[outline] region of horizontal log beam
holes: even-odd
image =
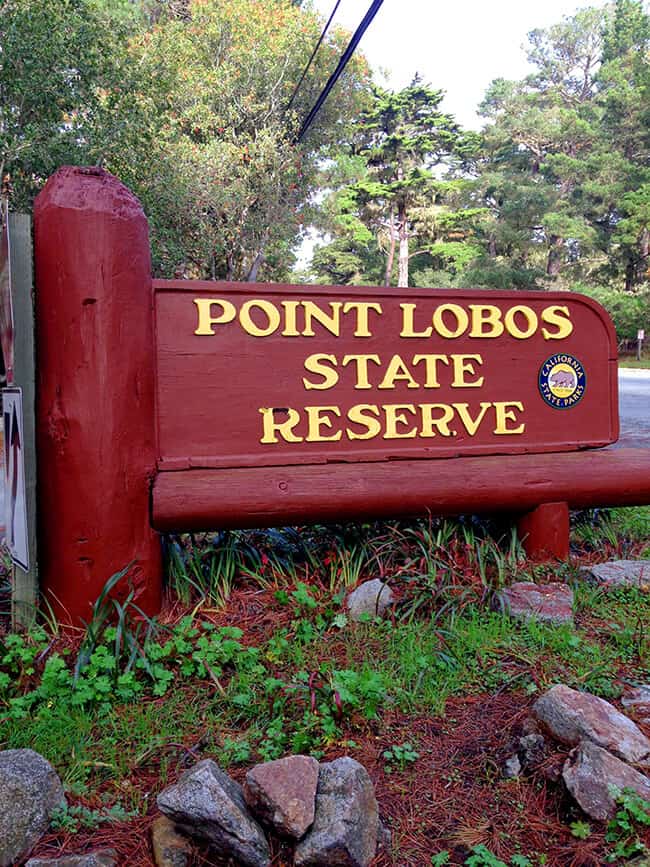
[[[207,530],[221,528],[246,528],[417,515],[428,511],[436,515],[502,512],[523,514],[544,503],[566,502],[572,509],[650,504],[650,449],[603,449],[569,453],[476,457],[422,461],[404,461],[229,469],[200,469],[158,472],[153,486],[152,525],[159,531]]]

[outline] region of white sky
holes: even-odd
[[[445,90],[447,95],[441,108],[453,114],[463,126],[479,129],[483,123],[474,113],[490,82],[497,77],[517,79],[530,72],[523,47],[527,42],[527,34],[531,29],[548,27],[575,13],[578,8],[606,5],[604,0],[545,0],[541,3],[524,0],[412,0],[385,0],[359,45],[374,69],[383,68],[392,71],[387,83],[396,90],[407,85],[417,71],[433,88]],[[353,32],[370,6],[370,0],[342,0],[334,21]],[[335,0],[312,0],[314,6],[327,20],[335,4]]]

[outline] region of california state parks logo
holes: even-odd
[[[538,378],[538,387],[543,400],[551,407],[559,409],[565,409],[576,405],[584,395],[586,387],[586,376],[585,371],[580,361],[572,355],[560,353],[549,357],[541,366]]]

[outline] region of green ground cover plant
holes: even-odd
[[[74,640],[39,627],[26,634],[0,634],[0,748],[32,747],[48,758],[58,769],[73,803],[57,826],[67,833],[82,833],[93,825],[149,815],[151,790],[136,781],[155,770],[157,788],[207,750],[226,770],[298,751],[320,757],[346,752],[361,757],[372,739],[378,741],[377,768],[388,781],[415,773],[428,754],[417,728],[408,728],[408,719],[446,719],[449,704],[511,694],[521,705],[558,681],[615,700],[625,684],[648,682],[650,594],[636,588],[605,592],[580,581],[577,561],[554,568],[527,564],[517,540],[497,527],[467,520],[459,522],[424,520],[407,524],[373,524],[282,534],[273,539],[263,534],[238,535],[236,545],[221,538],[208,540],[209,558],[200,553],[200,539],[178,540],[174,559],[188,568],[184,614],[149,620],[131,602],[115,603],[109,592],[125,575],[111,577],[82,638]],[[494,607],[495,595],[504,584],[523,579],[570,581],[576,593],[574,626],[514,621]],[[648,510],[615,510],[605,515],[581,516],[592,532],[587,543],[575,532],[573,544],[613,551],[612,531],[618,545],[638,554],[644,544]],[[399,598],[390,618],[351,624],[343,606],[349,582],[379,574],[390,578]],[[504,860],[500,849],[482,843],[465,847],[467,864],[545,863],[525,845]],[[229,615],[228,593],[263,599],[262,615],[237,627]],[[623,817],[608,852],[632,849],[636,837],[622,835]],[[566,817],[566,835],[579,843],[580,817]],[[235,549],[240,552],[236,570],[218,563],[218,550],[229,563]],[[603,845],[604,835],[588,830],[584,844]],[[352,551],[353,569],[340,568],[346,550]],[[396,732],[388,732],[386,719],[406,721]],[[630,827],[637,828],[640,821],[626,802]],[[199,587],[196,570],[205,569],[210,581]],[[449,786],[462,785],[463,772],[449,777]]]

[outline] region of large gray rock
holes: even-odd
[[[624,761],[650,768],[650,742],[633,721],[604,700],[588,693],[579,692],[564,685],[556,685],[534,704],[532,712],[536,719],[558,740],[570,746],[577,746],[581,740],[586,739],[604,748]]]
[[[589,579],[598,584],[613,588],[634,586],[646,589],[650,588],[650,560],[617,560],[585,567],[581,570]]]
[[[614,790],[622,791],[625,787],[634,790],[643,798],[650,799],[650,779],[612,755],[606,750],[588,741],[583,741],[577,749],[573,751],[565,763],[562,775],[568,790],[586,814],[595,820],[604,821],[612,817],[616,810]]]
[[[363,615],[368,615],[372,618],[383,615],[388,607],[394,603],[394,596],[389,586],[385,584],[379,579],[373,579],[363,583],[348,595],[346,602],[350,617],[355,622],[361,620]]]
[[[158,795],[157,801],[159,810],[182,829],[207,841],[223,856],[234,858],[243,867],[267,867],[270,863],[270,850],[262,829],[247,811],[242,788],[226,774],[211,759],[205,759],[183,774],[175,785],[170,786]]]
[[[380,830],[377,805],[373,785],[365,768],[348,756],[320,765],[314,825],[296,848],[295,867],[367,867],[375,856]]]
[[[316,795],[319,772],[319,765],[316,759],[307,756],[296,755],[254,766],[247,774],[244,786],[244,794],[247,804],[258,817],[267,823],[273,825],[276,831],[282,835],[298,839],[303,836],[314,820]]]
[[[117,857],[117,852],[113,849],[103,849],[81,855],[66,856],[59,858],[37,858],[31,859],[26,863],[25,867],[114,867],[118,864]]]
[[[50,763],[35,751],[28,749],[0,751],[0,867],[6,867],[22,856],[27,855],[47,829],[53,810],[66,804],[61,781]]]
[[[573,592],[566,584],[558,583],[551,583],[543,585],[537,585],[531,582],[517,582],[501,591],[498,597],[502,610],[514,618],[523,619],[532,619],[556,623],[570,623],[573,619]]]

